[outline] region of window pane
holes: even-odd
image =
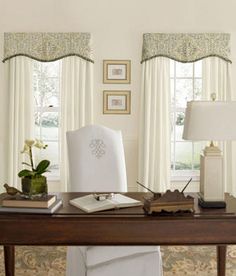
[[[48,177],[52,177],[56,176],[58,179],[59,171],[59,160],[58,137],[58,127],[59,123],[58,120],[59,100],[60,78],[60,60],[55,62],[42,63],[40,62],[34,62],[33,70],[33,88],[35,103],[34,110],[35,108],[35,137],[41,140],[46,144],[48,144],[47,150],[42,150],[35,160],[38,164],[38,162],[43,159],[48,159],[51,163],[50,168],[51,172],[48,173]],[[51,106],[55,108],[49,109],[47,108]]]
[[[175,149],[176,153],[175,168],[177,170],[191,170],[192,168],[192,143],[190,142],[176,142]]]
[[[191,77],[193,73],[193,63],[186,63],[176,62],[176,77]]]
[[[193,145],[194,149],[193,162],[193,168],[196,170],[200,170],[200,154],[201,154],[203,149],[204,149],[206,143],[204,142],[194,142]]]
[[[60,69],[59,65],[60,61],[54,61],[56,62],[46,63],[48,62],[44,63],[43,64],[43,70],[44,74],[48,77],[58,77],[59,75],[59,67]]]
[[[60,65],[60,61],[50,62],[44,62],[34,61],[33,66],[33,74],[34,78],[36,76],[40,78],[57,77],[59,76]]]
[[[193,95],[192,88],[193,83],[191,79],[177,79],[176,82],[176,106],[179,107],[186,107],[186,102],[191,100]]]
[[[180,112],[176,113],[175,131],[177,133],[175,134],[176,136],[176,141],[182,141],[183,139],[182,140],[183,131],[184,123],[185,113],[183,112]]]
[[[48,105],[58,106],[59,104],[59,71],[60,65],[58,60],[57,62],[43,63],[35,61],[34,63],[33,80],[33,89],[35,101],[35,105],[39,107],[40,106],[50,106]]]
[[[193,170],[199,170],[199,159],[200,151],[202,147],[202,143],[198,143],[194,146],[192,141],[186,141],[182,139],[184,123],[185,113],[185,109],[188,101],[195,100],[200,100],[202,91],[202,63],[203,62],[199,61],[194,63],[186,63],[174,62],[177,70],[174,70],[174,64],[171,64],[170,74],[171,74],[170,84],[171,86],[171,168],[175,176],[174,171],[178,170],[179,174],[176,172],[177,175],[181,175],[181,170],[187,171],[185,173],[191,175]]]
[[[194,86],[194,100],[201,100],[202,90],[202,79],[195,79]]]
[[[44,112],[42,115],[41,119],[42,133],[42,140],[58,140],[58,113],[56,112]]]
[[[36,104],[38,106],[47,106],[51,105],[58,106],[58,102],[59,98],[58,94],[59,90],[59,83],[58,79],[54,78],[43,78],[37,80],[37,85],[34,86],[36,90],[34,92]]]
[[[202,61],[200,60],[201,61],[194,62],[194,73],[195,73],[194,77],[200,77],[201,79],[202,75]]]

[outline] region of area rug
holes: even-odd
[[[182,276],[186,275],[197,276],[216,276],[216,256],[215,247],[211,246],[174,246],[172,247],[161,247],[162,256],[163,260],[164,276],[170,276],[175,275]],[[65,276],[66,258],[66,247],[56,246],[52,247],[40,246],[36,247],[30,246],[22,246],[20,247],[16,247],[16,276]],[[227,252],[227,276],[236,276],[236,246],[229,246]],[[0,247],[0,275],[4,276],[4,271],[3,252],[2,247]]]

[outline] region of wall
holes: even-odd
[[[232,34],[232,55],[234,64],[236,60],[236,25],[235,16],[236,4],[235,0],[145,0],[121,0],[117,1],[111,0],[28,0],[0,0],[0,55],[2,59],[3,49],[3,32],[10,32],[83,32],[92,32],[93,40],[95,66],[94,103],[95,122],[116,129],[122,129],[124,140],[130,190],[136,189],[135,181],[137,177],[137,142],[139,115],[139,102],[141,67],[140,63],[142,42],[142,34],[146,32],[228,32]],[[108,85],[102,84],[102,59],[132,59],[132,81],[130,85]],[[132,96],[132,115],[102,115],[102,91],[106,89],[130,89]],[[7,130],[7,110],[6,93],[3,80],[4,66],[1,62],[0,67],[0,130],[0,187],[5,179],[5,167],[6,161],[4,156],[5,134]],[[197,185],[193,183],[190,189],[196,189]],[[233,76],[236,71],[236,67],[233,63]],[[233,79],[233,87],[236,87],[236,80]]]

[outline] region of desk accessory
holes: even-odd
[[[92,195],[94,196],[94,198],[98,201],[103,201],[103,200],[115,198],[114,197],[115,194],[113,193],[97,194],[96,193]]]
[[[51,214],[53,213],[62,206],[62,201],[61,199],[57,199],[49,208],[31,208],[21,207],[8,207],[0,206],[0,213],[18,213],[35,214]]]
[[[29,158],[29,162],[22,162],[22,164],[28,167],[28,169],[24,169],[19,172],[18,175],[21,179],[22,189],[23,194],[27,195],[30,197],[47,194],[48,190],[46,177],[43,174],[49,171],[48,169],[50,165],[50,161],[48,160],[42,160],[36,165],[34,161],[33,154],[33,148],[37,148],[41,150],[46,149],[48,145],[46,145],[41,141],[37,139],[33,140],[25,140],[24,148],[21,152],[21,153],[26,154]]]
[[[70,200],[70,204],[88,213],[90,213],[107,210],[112,209],[140,206],[143,205],[141,201],[125,196],[121,194],[114,194],[112,193],[113,196],[108,199],[108,197],[104,198],[104,194],[102,194],[103,199],[102,200],[98,200],[94,194],[90,194],[82,197],[80,197]]]
[[[6,193],[11,196],[14,196],[18,194],[24,194],[22,192],[14,187],[9,186],[6,182],[4,185],[3,185],[6,190]]]
[[[7,207],[16,207],[25,208],[23,207],[30,208],[49,208],[56,200],[56,196],[54,195],[46,195],[35,197],[31,199],[29,198],[25,198],[19,195],[15,195],[17,196],[7,196],[3,198],[2,202],[2,206]]]
[[[174,212],[172,213],[181,212],[193,212],[194,210],[194,198],[190,196],[185,196],[183,192],[189,184],[191,182],[192,178],[191,178],[185,186],[181,192],[177,190],[173,191],[168,190],[163,194],[154,192],[139,182],[137,180],[137,183],[152,193],[152,197],[144,197],[144,210],[149,214],[165,212]]]
[[[187,109],[186,109],[184,126],[183,139],[197,141],[211,141],[210,146],[205,147],[200,159],[200,194],[199,205],[204,208],[225,208],[226,206],[224,199],[224,183],[223,179],[224,175],[223,168],[223,157],[219,148],[214,145],[213,141],[227,141],[236,140],[236,128],[234,127],[236,115],[236,101],[215,101],[215,95],[213,92],[212,97],[212,101],[192,101],[187,103]]]

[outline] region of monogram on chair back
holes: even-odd
[[[121,132],[110,129],[103,126],[95,125],[90,125],[77,130],[67,132],[68,154],[69,158],[70,180],[70,184],[69,191],[88,192],[102,192],[106,191],[109,192],[113,191],[118,192],[127,192],[127,186],[125,161],[123,145]]]

